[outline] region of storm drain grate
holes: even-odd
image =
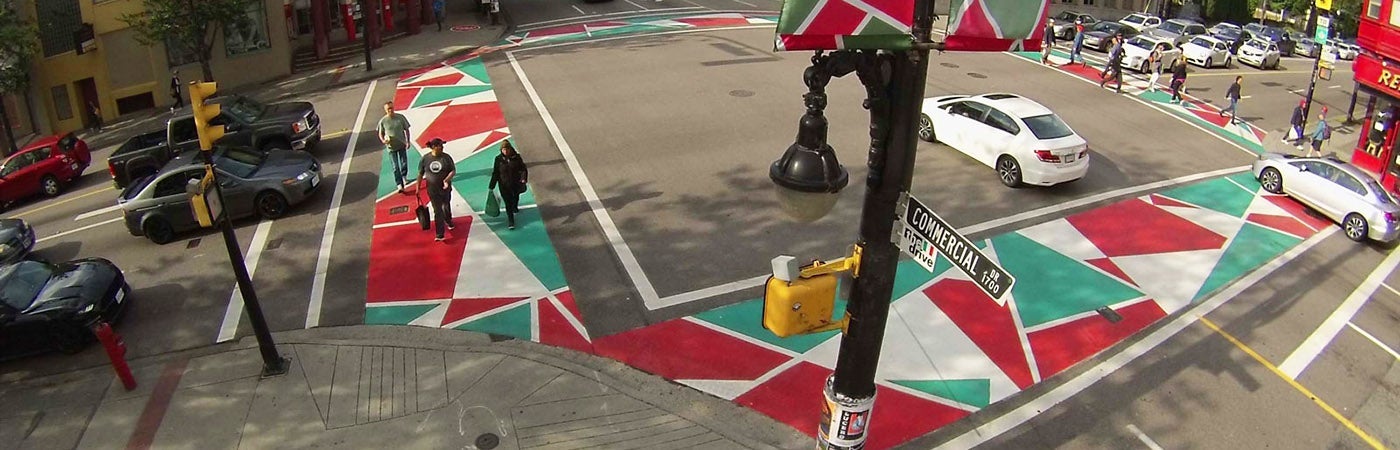
[[[392,216],[393,215],[401,214],[409,212],[409,207],[405,205],[406,206],[399,206],[391,208],[389,212]]]
[[[1103,306],[1096,309],[1095,311],[1100,315],[1106,319],[1111,323],[1118,323],[1123,319],[1121,315],[1107,306]]]
[[[199,238],[198,238],[190,240],[187,244],[187,249],[192,249],[198,247],[201,241],[201,239]]]

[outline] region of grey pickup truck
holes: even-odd
[[[233,95],[214,98],[210,101],[221,105],[221,114],[213,120],[215,125],[225,125],[225,134],[218,143],[266,151],[276,148],[310,151],[321,139],[320,119],[311,103],[303,102],[263,104],[243,96]],[[174,157],[186,151],[198,150],[199,143],[195,125],[189,106],[171,112],[164,129],[141,134],[131,137],[108,158],[109,173],[118,188],[125,187],[130,181],[156,172]]]

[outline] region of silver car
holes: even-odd
[[[1276,194],[1285,194],[1309,206],[1341,224],[1347,237],[1357,242],[1369,238],[1386,244],[1400,239],[1400,204],[1371,177],[1357,168],[1332,156],[1311,158],[1265,152],[1253,163],[1252,172],[1266,191]]]
[[[266,152],[238,147],[221,147],[214,150],[214,163],[223,197],[224,213],[233,219],[256,215],[266,219],[275,219],[284,216],[290,206],[303,202],[314,193],[321,181],[320,164],[312,155],[303,151],[272,149]],[[177,156],[156,173],[134,181],[124,189],[118,201],[123,213],[128,230],[133,235],[146,237],[159,245],[173,241],[177,233],[200,227],[193,215],[186,188],[190,182],[202,179],[205,173],[202,155],[195,151]]]

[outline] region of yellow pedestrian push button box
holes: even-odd
[[[832,321],[837,290],[837,273],[850,270],[854,276],[858,276],[860,249],[857,245],[854,255],[828,263],[819,261],[799,268],[793,256],[778,256],[772,260],[773,274],[768,280],[765,287],[763,316],[762,321],[764,327],[779,337],[785,337],[840,329],[844,330],[848,318]]]

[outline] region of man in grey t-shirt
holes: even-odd
[[[410,123],[403,115],[396,113],[392,102],[385,102],[384,107],[385,115],[379,120],[377,129],[380,140],[385,144],[385,149],[389,154],[393,166],[396,183],[401,194],[406,194],[404,189],[408,173],[406,153],[408,147]]]

